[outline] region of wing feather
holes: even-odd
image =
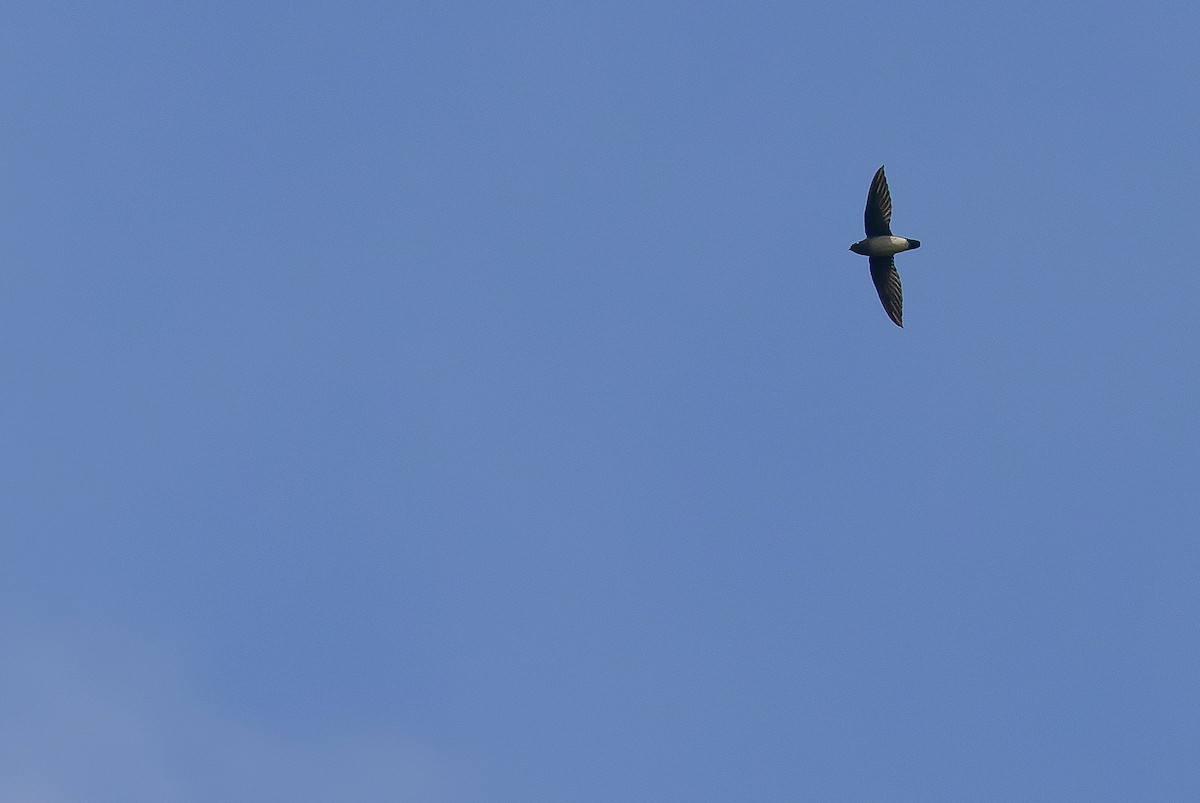
[[[894,256],[887,257],[871,257],[869,261],[871,275],[883,306],[890,319],[898,326],[903,327],[902,320],[902,291],[900,279],[894,263]]]
[[[890,193],[883,166],[881,166],[874,176],[869,191],[865,211],[865,230],[867,237],[884,236],[891,235],[890,223],[892,211],[892,205]]]

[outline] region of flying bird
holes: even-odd
[[[857,254],[868,256],[871,275],[884,309],[892,321],[902,328],[902,291],[899,276],[894,263],[894,254],[919,247],[921,241],[893,236],[890,227],[892,207],[890,192],[882,165],[875,174],[869,189],[864,217],[866,238],[851,245],[849,250]]]

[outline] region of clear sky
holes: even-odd
[[[8,2],[0,24],[0,799],[28,801],[459,801],[1132,800],[1200,798],[1200,396],[1195,249],[1200,12],[1194,3],[572,3],[214,2]],[[924,243],[896,259],[905,289],[905,330],[887,321],[855,242],[871,175],[887,164],[897,233]]]

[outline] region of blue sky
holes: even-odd
[[[739,4],[11,3],[0,12],[0,447],[0,798],[30,800],[772,801],[854,799],[1190,800],[1200,795],[1200,653],[1196,270],[1189,243],[1198,177],[1195,4]],[[905,291],[905,330],[888,322],[858,255],[866,187],[882,162],[892,183],[894,230],[924,244],[897,260]]]

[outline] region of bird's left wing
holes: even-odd
[[[890,193],[883,166],[881,166],[874,176],[869,191],[865,211],[865,230],[867,237],[884,236],[891,235],[890,222],[892,211],[892,205]]]

